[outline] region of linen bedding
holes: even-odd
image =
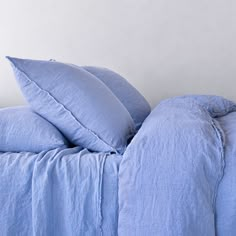
[[[28,153],[0,153],[0,235],[8,236],[23,235],[21,236],[43,235],[47,236],[94,235],[117,235],[118,211],[117,199],[118,179],[118,166],[122,156],[116,155],[110,155],[102,153],[91,153],[86,150],[77,147],[69,149],[56,149],[38,154]]]
[[[189,96],[170,99],[163,102],[153,110],[131,142],[122,156],[118,154],[90,152],[79,147],[71,148],[61,148],[42,152],[38,154],[24,152],[20,153],[0,153],[0,235],[51,235],[93,235],[150,236],[154,235],[161,236],[208,236],[219,235],[227,236],[236,235],[236,187],[235,157],[236,147],[236,108],[235,104],[222,98],[213,96]]]
[[[121,162],[119,174],[119,220],[118,231],[119,235],[127,235],[190,236],[231,236],[236,235],[236,158],[235,154],[236,146],[236,110],[235,104],[220,97],[212,96],[187,96],[174,98],[165,101],[155,108],[146,120],[126,150]]]

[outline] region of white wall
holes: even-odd
[[[225,96],[236,101],[236,1],[228,0],[83,0],[0,0],[0,106],[17,105],[25,102],[13,77],[10,67],[4,57],[6,55],[27,58],[53,59],[81,64],[104,66],[115,70],[123,75],[154,105],[161,99],[171,96],[196,93],[205,94],[216,94]]]

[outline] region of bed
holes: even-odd
[[[0,223],[1,235],[7,236],[22,235],[44,235],[71,236],[75,235],[136,236],[163,236],[236,235],[236,161],[235,157],[236,147],[235,143],[236,133],[236,104],[221,97],[197,95],[171,98],[161,102],[150,112],[150,108],[144,98],[115,74],[108,70],[91,67],[82,68],[77,66],[48,61],[36,61],[10,58],[18,81],[31,107],[10,108],[0,109],[0,126],[1,130],[0,143]],[[116,81],[114,86],[108,79],[110,88],[106,87],[106,75]],[[122,94],[125,88],[133,92],[129,93]],[[98,82],[98,77],[103,78],[103,82]],[[120,88],[111,92],[113,88]]]

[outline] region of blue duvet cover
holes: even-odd
[[[158,236],[236,236],[236,112],[235,104],[219,97],[209,96],[189,96],[173,98],[165,101],[155,108],[145,121],[140,130],[128,147],[122,159],[119,176],[119,222],[118,229],[119,235]]]
[[[236,235],[236,114],[235,104],[219,97],[205,96],[176,97],[163,102],[153,110],[127,148],[123,156],[115,154],[93,153],[79,147],[67,149],[57,149],[37,154],[29,153],[0,153],[0,235],[7,236],[21,235],[26,236],[81,236],[91,235],[152,236],[230,236]]]

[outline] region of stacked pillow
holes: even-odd
[[[105,69],[92,67],[83,67],[75,66],[53,61],[26,60],[8,57],[13,66],[16,78],[22,90],[32,109],[59,129],[69,141],[76,145],[80,145],[93,151],[110,152],[116,152],[123,153],[128,141],[134,134],[150,111],[150,107],[143,97],[130,85],[121,77],[113,72]]]
[[[150,106],[143,96],[130,84],[123,77],[116,73],[108,69],[90,66],[83,66],[82,68],[89,72],[95,76],[103,82],[113,93],[116,96],[129,112],[134,122],[136,130],[138,130],[147,116],[149,115],[150,111]]]
[[[68,142],[58,130],[54,126],[27,107],[15,107],[9,108],[0,109],[0,128],[1,132],[0,139],[0,152],[9,152],[7,151],[15,152],[33,152],[38,153],[42,151],[47,151],[51,149],[60,148],[64,148],[68,146]]]

